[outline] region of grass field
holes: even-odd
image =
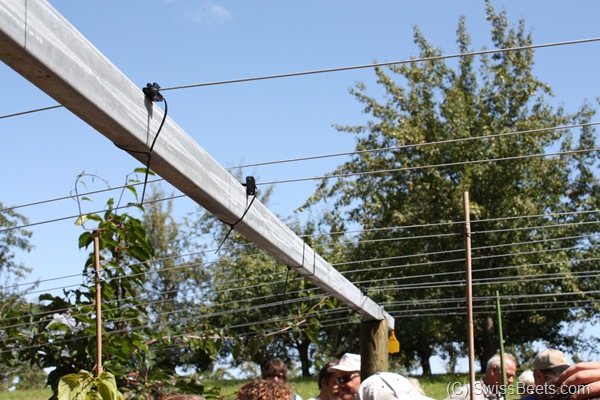
[[[468,375],[434,375],[426,377],[416,377],[419,381],[427,396],[439,400],[444,399],[447,395],[447,391],[448,385],[454,382],[464,383],[468,381]],[[51,394],[51,390],[36,390],[34,391],[26,391],[0,392],[0,400],[48,400]],[[206,388],[220,387],[220,394],[230,399],[235,399],[238,388],[248,380],[208,380],[204,382]],[[315,376],[311,378],[297,378],[292,380],[291,383],[295,388],[296,392],[305,400],[318,394],[318,389]],[[513,396],[509,395],[509,400],[521,397],[519,396]]]
[[[46,390],[42,390],[22,391],[4,392],[0,392],[0,399],[3,400],[48,400],[52,393],[50,389]]]

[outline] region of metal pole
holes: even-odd
[[[94,250],[95,268],[96,306],[96,325],[97,347],[97,376],[101,375],[103,371],[102,360],[102,329],[101,306],[101,295],[100,272],[99,245],[99,237],[97,231],[94,237]]]
[[[475,388],[475,368],[474,359],[475,355],[474,344],[474,327],[473,318],[472,295],[472,281],[471,248],[470,214],[469,197],[468,192],[464,192],[463,198],[465,225],[465,250],[466,272],[466,292],[467,308],[468,328],[469,372],[470,388],[469,392],[471,400],[474,400]]]
[[[501,367],[502,379],[503,389],[506,389],[507,382],[506,381],[505,363],[504,356],[503,338],[502,323],[500,304],[499,292],[496,290],[496,305],[497,321],[499,337],[499,347],[500,351]]]

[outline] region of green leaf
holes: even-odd
[[[85,231],[87,232],[82,233],[79,238],[79,247],[80,249],[86,247],[91,243],[93,242],[93,235],[91,232]]]
[[[126,189],[130,191],[134,196],[135,197],[137,198],[137,192],[134,186],[126,186]]]
[[[87,215],[88,219],[98,222],[100,222],[104,220],[97,214],[89,214]]]
[[[122,397],[119,391],[118,391],[115,379],[113,375],[107,372],[103,372],[98,379],[97,384],[98,390],[103,400],[120,400]]]
[[[87,371],[81,371],[77,374],[69,374],[62,377],[59,382],[58,387],[58,400],[76,400],[88,394],[93,389],[93,378]]]
[[[55,301],[57,298],[53,295],[49,293],[44,293],[46,294],[41,294],[39,297],[39,301],[41,302],[46,300],[51,301]]]
[[[102,396],[97,392],[93,391],[94,392],[90,392],[85,395],[85,400],[104,400]]]
[[[308,329],[307,329],[304,331],[307,336],[313,343],[317,344],[319,343],[318,334],[318,330]]]
[[[101,381],[114,386],[116,388],[117,387],[116,380],[113,374],[107,371],[104,371],[99,378]]]
[[[123,362],[127,362],[131,353],[132,349],[128,348],[118,348],[113,346],[109,346],[105,344],[104,347],[106,353],[112,355],[110,356],[116,358],[119,360]]]
[[[134,168],[134,172],[138,173],[145,174],[147,170],[150,172],[148,173],[154,175],[154,173],[150,170],[148,170],[148,169],[144,167]]]
[[[80,383],[78,378],[76,374],[70,374],[61,378],[58,385],[58,400],[72,400],[76,399],[79,394],[80,390]]]
[[[82,226],[83,226],[88,219],[87,216],[83,215],[79,217],[78,217],[76,221],[75,220],[75,225]]]

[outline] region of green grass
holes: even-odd
[[[466,383],[468,380],[468,374],[460,374],[458,375],[434,375],[426,377],[416,377],[428,397],[440,400],[448,396],[447,391],[448,385],[454,382]],[[219,387],[221,395],[233,400],[236,396],[238,388],[249,380],[205,380],[203,382],[206,388]],[[0,392],[0,400],[48,400],[52,392],[48,389],[46,390],[18,391],[10,392]],[[293,378],[290,383],[294,387],[296,392],[305,400],[318,394],[317,376],[309,378]],[[509,395],[508,400],[517,399],[521,396],[513,396]]]
[[[17,391],[7,392],[0,392],[0,400],[48,400],[53,392],[49,389],[42,390]]]
[[[417,376],[415,377],[419,382],[426,395],[434,399],[443,399],[448,396],[447,389],[448,385],[453,382],[463,382],[468,380],[468,376],[454,375],[430,375],[432,376],[423,377]]]

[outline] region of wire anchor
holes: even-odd
[[[152,83],[154,84],[147,83],[146,88],[145,86],[142,90],[145,95],[150,101],[155,102],[160,102],[164,101],[164,97],[162,95],[159,91],[162,88],[156,83]]]

